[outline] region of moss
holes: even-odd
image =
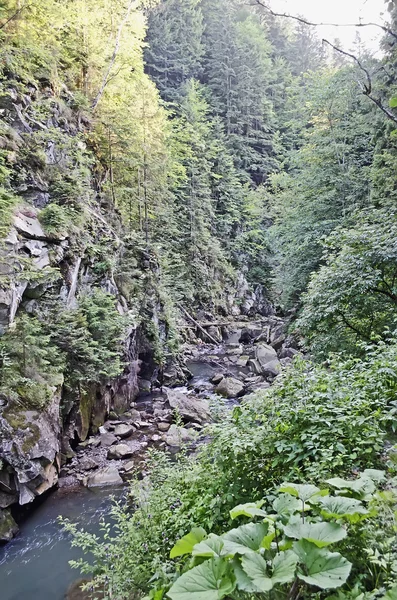
[[[22,447],[23,452],[27,453],[39,442],[40,438],[40,430],[38,426],[34,424],[30,423],[28,428],[29,434],[25,438],[23,442]]]
[[[18,411],[18,407],[10,405],[5,408],[3,412],[3,416],[7,422],[12,428],[14,430],[25,429],[27,425],[25,415]]]
[[[80,437],[83,442],[87,438],[90,427],[91,422],[91,418],[93,407],[95,403],[96,395],[96,389],[94,385],[91,388],[85,391],[81,394],[80,401],[80,410],[79,410],[81,422],[81,428]]]

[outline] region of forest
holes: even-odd
[[[129,415],[130,434],[147,424],[135,425],[142,391],[187,384],[186,356],[207,345],[211,361],[222,341],[222,327],[242,322],[246,332],[258,316],[270,323],[266,339],[257,331],[246,350],[228,346],[244,366],[262,366],[259,348],[269,353],[265,382],[246,377],[244,391],[219,393],[230,399],[248,393],[233,405],[211,400],[209,423],[188,417],[173,406],[171,431],[187,436],[175,455],[154,444],[145,452],[144,469],[133,467],[126,501],[115,502],[97,535],[64,518],[59,525],[85,554],[71,564],[82,578],[84,595],[69,598],[128,600],[397,600],[397,210],[397,0],[384,1],[381,52],[375,54],[364,46],[358,26],[354,48],[346,50],[338,40],[323,40],[314,24],[274,13],[265,0],[4,0],[0,4],[0,542],[10,541],[17,531],[18,509],[52,490],[94,438],[127,426],[121,415]],[[189,446],[186,422],[197,421],[204,441]],[[160,433],[171,426],[159,420]]]

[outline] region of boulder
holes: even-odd
[[[129,457],[135,454],[141,450],[143,445],[136,441],[134,442],[117,444],[109,448],[107,455],[107,459],[121,459]]]
[[[259,327],[255,325],[251,326],[248,326],[242,329],[239,342],[246,344],[252,343],[251,342],[262,333],[262,329]]]
[[[132,425],[124,423],[125,424],[120,424],[115,426],[114,432],[113,432],[115,436],[122,438],[126,438],[130,436],[133,432],[134,433],[135,429]]]
[[[97,461],[92,457],[88,456],[84,456],[78,463],[78,468],[83,471],[92,470],[98,467],[99,466]]]
[[[227,398],[236,398],[244,394],[244,384],[237,379],[230,377],[226,377],[221,381],[215,389],[216,393]]]
[[[107,433],[105,434],[101,434],[100,437],[100,443],[101,447],[107,447],[111,446],[116,443],[117,443],[118,439],[113,433]]]
[[[8,542],[18,533],[19,529],[13,518],[9,509],[0,510],[0,542]]]
[[[249,360],[249,356],[247,355],[243,355],[239,357],[236,363],[237,366],[241,367],[245,367],[247,364]]]
[[[0,509],[2,509],[6,508],[10,506],[18,501],[18,497],[16,493],[7,493],[0,491]]]
[[[87,485],[89,488],[94,487],[104,486],[111,485],[119,485],[123,483],[118,471],[117,467],[113,466],[107,466],[97,471],[87,479]]]
[[[259,364],[261,369],[262,374],[266,376],[276,376],[280,372],[281,368],[280,362],[279,362],[276,351],[270,346],[266,344],[259,344],[256,349],[256,360]]]
[[[282,348],[279,354],[279,358],[282,359],[288,358],[293,359],[297,354],[298,356],[299,352],[293,348],[289,347],[286,347]]]
[[[180,447],[184,442],[188,442],[192,440],[195,436],[193,431],[182,427],[179,427],[173,424],[163,438],[168,446],[176,447]]]
[[[170,423],[164,422],[159,422],[157,425],[159,431],[163,432],[167,432],[170,428],[171,427]]]
[[[210,380],[212,384],[217,385],[221,382],[224,377],[223,373],[219,372],[215,374]]]
[[[171,408],[178,411],[184,421],[192,421],[201,423],[209,422],[211,418],[209,410],[209,405],[208,401],[204,399],[186,395],[180,392],[173,390],[167,390],[167,397]]]

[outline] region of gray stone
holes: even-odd
[[[244,384],[237,379],[231,377],[227,377],[222,380],[215,389],[216,393],[227,398],[236,398],[244,394]]]
[[[222,380],[224,378],[224,374],[220,372],[218,373],[217,373],[210,379],[211,383],[212,383],[215,385],[219,384]]]
[[[286,347],[282,348],[279,354],[279,358],[282,359],[288,358],[293,359],[295,356],[300,354],[298,351],[293,348],[289,347]]]
[[[237,366],[244,367],[246,366],[249,360],[249,356],[247,355],[243,355],[239,357],[236,363]]]
[[[142,444],[136,441],[132,441],[134,442],[117,444],[110,447],[107,454],[107,459],[121,459],[129,457],[139,452],[142,448]]]
[[[167,390],[167,397],[171,408],[178,411],[183,420],[188,422],[191,421],[195,421],[201,423],[209,422],[211,418],[209,410],[209,405],[208,401],[204,399],[186,395],[180,392],[173,390]]]
[[[276,351],[271,346],[264,344],[259,344],[256,349],[256,360],[260,365],[261,371],[263,375],[268,376],[276,376],[280,372],[281,368],[280,362],[279,362]]]
[[[116,443],[117,443],[118,439],[113,433],[107,433],[105,434],[101,434],[100,437],[100,443],[101,447],[106,447],[111,446]]]
[[[5,493],[0,491],[0,509],[2,509],[6,508],[10,506],[18,501],[18,498],[17,494],[11,494]]]
[[[123,483],[118,471],[117,467],[113,466],[108,466],[96,471],[92,476],[88,477],[87,484],[88,487],[96,487],[110,485],[118,485]]]
[[[92,457],[88,456],[84,456],[78,463],[78,468],[83,471],[90,470],[97,468],[99,466],[97,461]]]
[[[182,427],[178,427],[173,424],[163,438],[168,446],[176,447],[180,447],[184,443],[191,441],[195,437],[193,431]]]
[[[129,437],[132,433],[134,433],[135,429],[132,425],[126,424],[119,424],[121,425],[116,425],[114,431],[114,435],[121,438],[125,438]]]
[[[171,427],[170,423],[164,422],[159,422],[157,425],[159,431],[163,432],[167,432],[170,428]]]

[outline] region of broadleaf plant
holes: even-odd
[[[331,479],[326,482],[336,489],[334,495],[311,484],[285,483],[279,489],[276,496],[268,499],[268,511],[262,508],[265,502],[241,504],[229,512],[232,519],[252,519],[247,522],[220,535],[206,534],[202,528],[195,528],[175,544],[170,553],[170,557],[182,560],[182,573],[170,587],[160,589],[170,600],[221,600],[233,593],[244,592],[266,597],[273,589],[295,600],[302,586],[309,585],[324,590],[339,588],[345,584],[350,574],[352,564],[333,547],[348,536],[351,523],[364,518],[369,518],[373,515],[363,504],[372,500],[376,487],[375,482],[382,482],[382,472],[367,471],[354,480]],[[179,557],[190,555],[194,558],[188,563]]]

